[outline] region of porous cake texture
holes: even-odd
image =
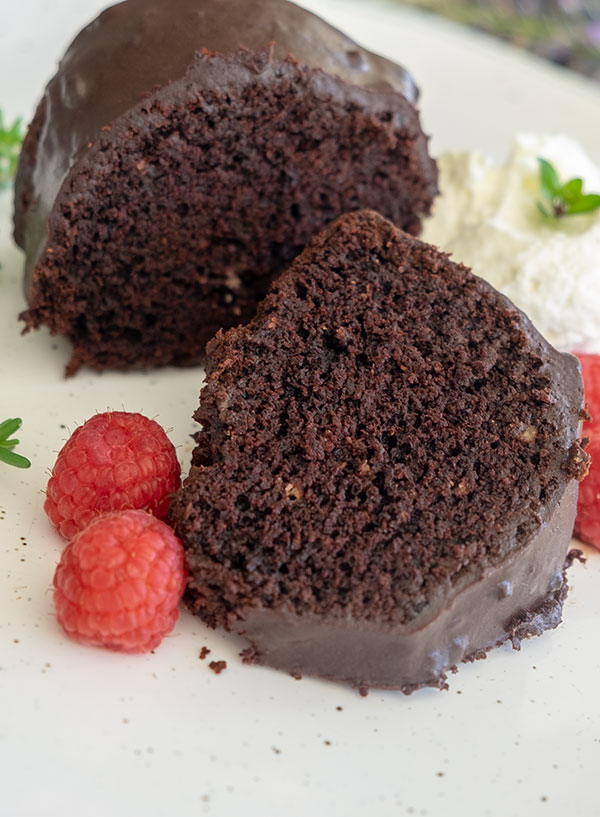
[[[220,328],[250,320],[273,278],[283,270],[320,228],[344,212],[370,206],[404,229],[416,234],[437,190],[437,173],[414,105],[417,90],[404,69],[363,49],[316,16],[284,0],[128,0],[106,10],[75,39],[46,89],[26,138],[16,181],[15,238],[26,251],[26,328],[45,326],[69,338],[74,348],[68,372],[84,364],[97,369],[196,363],[202,356],[206,342]]]
[[[558,624],[566,588],[563,571],[574,518],[578,479],[585,474],[588,459],[579,440],[583,393],[577,359],[554,350],[514,305],[462,265],[398,229],[376,213],[365,211],[343,216],[321,232],[274,285],[249,325],[218,334],[208,347],[207,380],[194,418],[201,424],[190,474],[171,507],[172,520],[186,547],[189,572],[187,603],[207,624],[239,632],[250,642],[246,660],[348,682],[362,689],[374,686],[411,690],[422,685],[445,686],[445,671],[511,637],[514,643]]]

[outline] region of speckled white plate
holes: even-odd
[[[127,657],[73,644],[63,637],[54,620],[50,586],[61,543],[42,514],[42,492],[54,454],[75,424],[106,407],[141,410],[170,427],[184,466],[188,462],[201,370],[167,371],[127,375],[82,373],[67,382],[61,375],[68,355],[65,343],[40,332],[21,338],[15,316],[22,309],[21,256],[10,238],[10,195],[0,195],[0,417],[23,416],[22,451],[33,459],[30,471],[0,468],[0,817],[216,815],[220,817],[261,816],[456,815],[463,817],[532,817],[563,814],[590,817],[600,814],[596,769],[600,760],[600,554],[590,551],[587,566],[574,565],[562,627],[524,645],[520,653],[502,647],[483,661],[461,667],[446,693],[425,690],[406,698],[400,694],[372,692],[365,700],[347,688],[242,665],[236,639],[210,631],[186,613],[154,656]],[[484,38],[374,0],[311,0],[310,5],[364,44],[408,65],[421,85],[425,126],[433,135],[433,148],[476,147],[502,155],[515,129],[567,130],[600,161],[600,94],[586,82]],[[4,4],[0,46],[1,105],[8,114],[31,115],[37,96],[69,39],[102,5],[96,0],[22,0]],[[216,677],[197,656],[205,644],[214,658],[227,660],[227,670]]]

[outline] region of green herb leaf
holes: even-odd
[[[8,419],[0,423],[0,461],[13,466],[21,468],[28,468],[31,464],[27,458],[15,453],[12,449],[19,445],[19,440],[15,438],[9,439],[22,425],[22,420],[19,418]]]
[[[551,204],[550,210],[539,199],[536,203],[538,209],[545,217],[558,219],[568,215],[574,215],[592,212],[600,207],[600,194],[591,193],[583,194],[583,182],[581,178],[577,177],[571,179],[562,184],[554,167],[548,160],[538,156],[539,170],[539,183],[541,195]]]
[[[31,464],[29,460],[22,456],[4,448],[0,448],[0,461],[18,468],[29,468]]]
[[[581,195],[583,186],[583,182],[581,178],[574,178],[561,186],[557,194],[561,198],[567,203],[571,203],[577,200]]]
[[[538,161],[540,169],[540,185],[542,193],[546,198],[553,199],[557,194],[560,189],[561,185],[557,172],[551,163],[547,160],[541,157],[538,157]]]
[[[15,418],[6,420],[0,424],[0,441],[6,440],[10,437],[20,428],[22,424],[22,420],[19,418]]]
[[[538,209],[544,216],[549,218],[553,215],[546,209],[542,203],[538,200],[536,203]]]
[[[586,213],[591,212],[600,207],[600,194],[587,194],[581,196],[569,206],[569,214]]]
[[[9,449],[15,448],[19,443],[18,439],[14,438],[14,439],[3,441],[0,442],[0,447],[4,448]]]
[[[15,175],[23,137],[22,126],[22,118],[17,118],[10,127],[5,125],[3,116],[0,110],[0,189],[11,184],[12,180]]]

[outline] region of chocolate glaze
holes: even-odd
[[[59,191],[73,165],[97,140],[103,128],[140,102],[141,97],[184,76],[197,51],[204,49],[231,56],[242,47],[260,53],[273,42],[272,59],[280,62],[290,55],[309,68],[320,68],[356,86],[377,91],[398,91],[414,102],[418,91],[405,69],[362,48],[319,17],[283,0],[129,0],[108,8],[76,37],[62,60],[56,76],[49,83],[25,143],[16,183],[15,241],[26,250],[27,289],[31,272],[42,252],[47,238],[46,223]]]
[[[189,575],[186,603],[211,626],[224,626],[250,641],[244,660],[349,683],[363,690],[372,686],[410,691],[421,686],[445,686],[445,672],[461,661],[481,657],[496,644],[538,634],[559,624],[566,587],[563,571],[576,508],[578,481],[590,462],[580,442],[583,390],[577,358],[554,350],[508,299],[434,248],[397,231],[379,215],[364,211],[345,215],[323,230],[275,283],[251,324],[218,335],[209,345],[207,375],[195,419],[202,424],[190,474],[172,501],[170,514],[187,552]],[[416,411],[404,413],[405,397],[418,400]],[[468,428],[458,447],[456,434]]]
[[[509,556],[504,562],[480,572],[476,570],[458,586],[440,587],[436,598],[418,617],[406,624],[354,620],[340,617],[301,616],[284,606],[276,610],[253,608],[241,612],[241,619],[233,623],[232,629],[248,640],[252,646],[243,654],[247,662],[267,665],[296,674],[305,674],[348,683],[364,691],[370,687],[399,689],[407,694],[424,686],[445,688],[447,671],[461,662],[483,657],[489,649],[510,639],[518,650],[521,638],[536,635],[559,625],[566,587],[563,571],[568,543],[572,532],[577,502],[577,483],[572,481],[548,519],[525,547]],[[515,636],[515,620],[520,624]]]

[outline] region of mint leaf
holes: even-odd
[[[553,215],[546,209],[542,203],[538,200],[536,203],[538,209],[542,214],[543,215],[549,218]]]
[[[546,198],[553,199],[557,194],[560,189],[561,185],[557,172],[551,163],[547,160],[541,157],[538,157],[538,161],[540,169],[540,186],[542,193]]]
[[[587,194],[581,196],[569,206],[568,213],[573,214],[593,212],[596,209],[600,207],[600,194]]]
[[[581,178],[574,178],[561,186],[557,194],[558,196],[568,203],[576,201],[581,195],[583,186],[583,182]]]
[[[551,210],[542,202],[538,200],[536,204],[538,209],[545,217],[558,219],[568,215],[574,215],[592,212],[600,207],[600,194],[592,193],[583,193],[583,180],[579,177],[575,177],[562,184],[553,165],[546,159],[538,156],[539,170],[539,183],[541,195],[551,204]]]

